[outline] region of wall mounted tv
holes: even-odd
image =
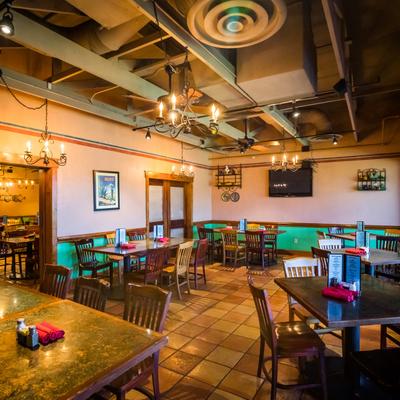
[[[287,170],[288,171],[278,170],[269,170],[269,197],[307,197],[312,196],[312,190],[313,172],[312,168],[301,168],[294,172]]]

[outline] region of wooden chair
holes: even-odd
[[[175,286],[180,301],[182,298],[180,287],[187,285],[188,294],[190,294],[189,269],[190,262],[193,245],[194,241],[190,241],[185,243],[180,244],[177,251],[177,255],[176,260],[174,265],[164,268],[163,273],[166,273],[170,282],[173,281],[168,286]]]
[[[390,251],[397,252],[399,247],[400,237],[394,236],[377,235],[376,238],[376,247],[377,249],[386,250]]]
[[[322,387],[323,395],[323,399],[327,400],[327,389],[324,353],[325,345],[315,332],[311,329],[302,321],[277,323],[273,322],[273,316],[266,289],[256,288],[253,283],[251,276],[248,277],[250,290],[254,300],[259,321],[260,331],[260,348],[257,375],[260,378],[262,370],[266,378],[271,384],[271,400],[276,400],[277,388],[288,389],[303,389],[315,387]],[[309,356],[318,356],[320,365],[320,383],[285,385],[278,382],[278,360],[284,358],[301,358]],[[265,362],[270,360],[272,363],[272,377],[265,366]],[[264,357],[265,343],[271,350],[271,356]]]
[[[236,267],[238,261],[243,260],[246,262],[246,247],[238,242],[238,234],[237,230],[230,229],[226,229],[221,231],[222,238],[223,252],[223,265],[226,265],[226,260],[233,260],[234,264],[234,267]]]
[[[82,276],[82,272],[86,270],[91,272],[92,278],[96,278],[99,270],[105,269],[109,268],[110,283],[112,287],[113,281],[113,263],[111,262],[100,263],[96,258],[95,254],[86,250],[94,247],[93,239],[83,239],[75,242],[75,246],[78,259],[79,276]]]
[[[318,240],[325,239],[326,239],[326,235],[325,232],[321,231],[316,231],[317,237]]]
[[[139,270],[126,273],[124,279],[126,283],[140,280],[146,285],[152,282],[156,285],[160,284],[162,279],[162,274],[164,266],[165,267],[169,252],[168,248],[159,248],[155,249],[147,250],[145,260],[144,269]]]
[[[344,228],[342,227],[329,227],[328,229],[328,233],[335,234],[343,234],[344,232]]]
[[[265,247],[268,249],[270,249],[272,258],[272,262],[275,262],[277,259],[277,235],[273,233],[268,233],[268,230],[264,231],[264,239]]]
[[[207,256],[208,244],[208,239],[200,239],[197,243],[197,247],[195,250],[194,260],[190,264],[189,270],[192,275],[193,273],[194,286],[197,290],[198,284],[198,275],[202,278],[206,285],[206,268],[205,268]],[[202,267],[202,273],[197,271]],[[193,269],[193,272],[190,270]]]
[[[329,257],[330,251],[328,250],[320,249],[322,248],[311,247],[313,258],[317,259],[319,262],[319,271],[318,275],[321,276],[326,276],[328,272]]]
[[[326,250],[341,249],[342,247],[342,240],[340,239],[321,239],[317,241],[320,249]]]
[[[0,240],[0,261],[2,261],[4,266],[4,276],[6,276],[7,272],[7,265],[11,265],[12,261],[8,262],[9,257],[10,258],[12,258],[12,252],[7,243]]]
[[[246,265],[248,269],[251,261],[254,262],[255,257],[261,264],[263,268],[270,263],[270,256],[271,252],[270,249],[266,248],[265,241],[264,242],[265,236],[262,231],[253,231],[245,230],[245,245]]]
[[[285,277],[288,278],[311,277],[320,276],[321,273],[319,259],[307,257],[297,257],[291,259],[283,260]],[[294,322],[295,316],[312,328],[317,334],[321,334],[330,333],[339,338],[342,337],[333,331],[333,329],[325,327],[316,317],[311,314],[302,306],[295,301],[292,297],[288,295],[289,313],[289,320]]]
[[[145,230],[141,229],[143,230],[129,230],[127,231],[127,235],[130,241],[134,241],[145,240],[147,239],[147,235]]]
[[[387,325],[381,325],[380,345],[381,349],[383,349],[387,348],[387,341],[388,339],[392,342],[396,344],[398,346],[400,346],[400,341],[398,337],[400,336],[400,324],[391,324]],[[393,335],[396,333],[397,337]]]
[[[365,376],[374,383],[384,392],[368,398],[376,398],[390,400],[399,399],[400,385],[400,348],[391,348],[391,349],[360,351],[351,353],[351,359],[354,366]]]
[[[104,311],[105,309],[107,297],[109,291],[110,285],[107,281],[101,280],[94,278],[79,277],[75,283],[74,295],[73,300],[76,302],[95,309],[100,311]]]
[[[70,286],[71,278],[72,271],[68,268],[60,265],[49,264],[45,264],[42,280],[41,279],[39,291],[65,300]]]
[[[172,293],[161,289],[155,286],[142,286],[131,284],[127,284],[125,291],[125,302],[123,318],[125,320],[147,329],[162,333],[163,331]],[[156,400],[160,400],[160,395],[158,375],[159,351],[140,363],[106,386],[106,389],[113,393],[117,396],[117,400],[124,400],[127,392],[133,389],[137,390]],[[141,386],[148,380],[152,375],[154,396]]]
[[[386,228],[388,229],[385,229],[384,233],[386,234],[384,235],[393,236],[400,236],[400,229]]]
[[[212,228],[198,227],[198,231],[199,239],[207,239],[208,241],[208,258],[210,263],[214,263],[215,259],[219,259],[221,257],[222,251],[222,243],[221,239],[216,239],[214,230]]]

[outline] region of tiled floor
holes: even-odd
[[[216,264],[207,266],[207,285],[201,284],[197,290],[191,289],[191,295],[185,295],[182,302],[174,296],[169,312],[165,332],[169,338],[169,345],[161,351],[160,370],[161,389],[164,393],[163,400],[190,400],[201,399],[218,400],[269,399],[270,384],[256,376],[259,342],[258,320],[250,293],[247,286],[247,268],[229,269]],[[288,321],[287,295],[275,285],[273,278],[283,275],[281,264],[263,274],[259,271],[250,272],[256,284],[265,287],[268,291],[275,319],[281,321]],[[294,382],[299,375],[295,360],[283,360],[279,367],[279,379],[283,382]],[[378,348],[379,333],[377,327],[362,328],[362,349]],[[327,354],[341,354],[341,342],[331,335],[325,335],[323,339],[327,345]],[[309,399],[313,398],[310,394],[291,391],[278,390],[278,399]],[[106,312],[122,316],[123,307],[121,303],[109,301]],[[141,394],[130,392],[127,399],[145,399]],[[151,389],[151,381],[147,385]]]

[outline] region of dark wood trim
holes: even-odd
[[[145,177],[149,179],[154,179],[164,181],[186,182],[188,183],[193,182],[194,178],[194,177],[185,177],[173,175],[171,174],[154,172],[150,171],[145,171]]]
[[[57,240],[58,243],[69,242],[74,242],[82,239],[95,238],[106,238],[106,235],[109,234],[116,232],[114,230],[112,231],[96,232],[92,233],[80,234],[64,236],[58,237]],[[130,231],[146,231],[146,227],[142,227],[138,228],[126,228],[127,232]]]

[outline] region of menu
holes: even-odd
[[[361,260],[360,256],[356,255],[344,254],[338,254],[332,253],[329,254],[328,267],[328,286],[332,286],[333,283],[345,282],[350,284],[355,283],[357,291],[361,292]]]

